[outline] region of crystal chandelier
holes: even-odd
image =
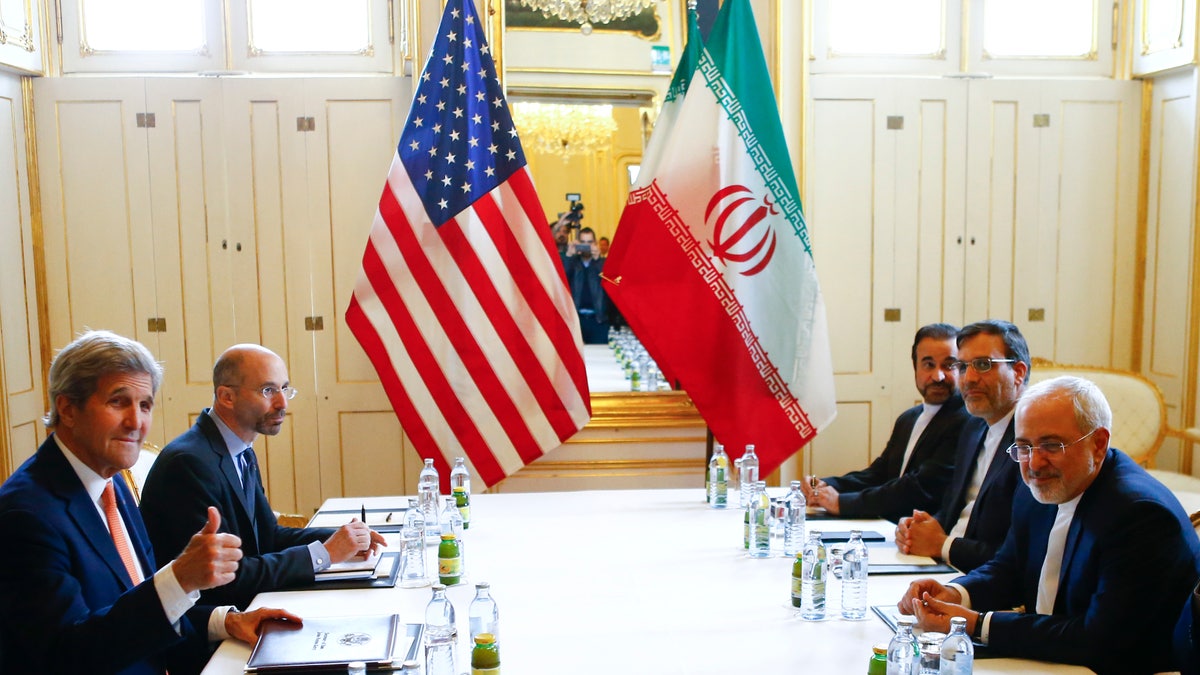
[[[655,0],[520,0],[521,4],[541,12],[546,18],[556,18],[581,24],[581,29],[585,34],[589,34],[593,23],[604,24],[616,19],[622,19],[639,13],[655,4]]]
[[[526,152],[534,151],[560,156],[565,163],[571,156],[610,151],[617,125],[612,115],[612,105],[552,104],[533,102],[517,102],[512,105],[514,121]]]

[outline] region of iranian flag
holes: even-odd
[[[747,444],[755,444],[763,475],[771,472],[833,420],[836,408],[827,324],[807,229],[766,66],[748,0],[725,0],[706,47],[702,47],[692,80],[651,172],[641,177],[622,215],[605,267],[605,288],[654,357],[688,393],[717,438],[737,458]]]

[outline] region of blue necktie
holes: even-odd
[[[253,513],[254,507],[255,484],[257,480],[257,466],[255,454],[252,447],[247,447],[243,452],[238,455],[239,470],[241,475],[243,493],[244,493],[249,510]]]

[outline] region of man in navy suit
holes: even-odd
[[[907,410],[898,417],[883,453],[865,469],[840,476],[801,481],[809,506],[824,507],[829,514],[850,518],[885,518],[894,522],[916,510],[935,510],[940,503],[953,471],[954,455],[959,435],[968,415],[957,389],[954,364],[957,360],[956,327],[945,323],[924,325],[917,331],[911,351],[915,382],[924,402]]]
[[[963,327],[956,336],[960,360],[955,363],[959,385],[968,411],[975,418],[966,423],[958,441],[953,474],[936,516],[919,510],[901,520],[895,536],[897,545],[903,553],[939,558],[965,573],[990,560],[1003,541],[1009,526],[1013,493],[1019,484],[1019,473],[1016,466],[1004,457],[1004,450],[1013,439],[1012,419],[1014,407],[1024,388],[1031,368],[1028,345],[1017,327],[1006,321],[986,320]]]
[[[167,666],[175,674],[198,672],[209,658],[208,640],[232,636],[253,643],[262,621],[275,618],[300,619],[277,609],[240,614],[230,608],[195,607],[198,591],[231,581],[241,557],[236,536],[218,533],[220,514],[208,508],[206,521],[176,558],[159,570],[132,496],[115,473],[134,464],[150,426],[155,394],[161,381],[161,369],[143,345],[108,332],[92,331],[78,338],[56,355],[49,372],[50,411],[45,422],[53,434],[0,488],[0,540],[6,543],[0,559],[0,672],[14,674],[99,672],[129,674],[162,674]]]
[[[157,556],[173,556],[186,547],[191,533],[204,521],[206,506],[216,504],[226,516],[221,530],[240,537],[244,556],[233,582],[201,593],[205,602],[246,607],[258,593],[312,583],[316,572],[386,545],[383,537],[356,519],[340,528],[292,528],[280,526],[265,494],[252,445],[258,435],[277,435],[284,424],[289,399],[295,395],[283,360],[267,348],[249,344],[230,347],[218,359],[213,370],[214,406],[202,412],[192,428],[168,444],[152,466],[143,489],[141,511]]]
[[[1012,527],[994,560],[944,586],[930,578],[915,581],[898,604],[901,612],[914,614],[925,630],[946,630],[951,616],[965,616],[968,630],[993,654],[1085,665],[1097,671],[1128,674],[1175,670],[1171,648],[1172,629],[1200,571],[1200,543],[1181,505],[1169,490],[1123,453],[1110,447],[1111,409],[1095,384],[1081,378],[1059,377],[1030,387],[1016,408],[1016,442],[1007,449],[1028,488],[1018,490],[1014,500]]]

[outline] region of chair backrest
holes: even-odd
[[[140,493],[152,465],[157,458],[160,450],[156,445],[146,442],[140,451],[138,459],[131,468],[122,470],[119,473],[133,494],[135,501],[140,504]]]
[[[1113,426],[1110,444],[1124,452],[1146,467],[1153,467],[1156,454],[1163,442],[1167,428],[1165,403],[1161,393],[1155,384],[1139,374],[1128,371],[1098,367],[1061,365],[1040,359],[1034,359],[1030,381],[1037,382],[1065,375],[1077,376],[1094,382],[1104,394],[1113,412]]]

